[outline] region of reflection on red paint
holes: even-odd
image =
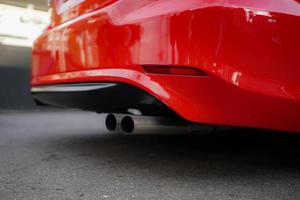
[[[300,53],[298,49],[300,45],[300,1],[290,0],[275,1],[271,0],[250,1],[242,0],[192,0],[180,1],[166,0],[160,1],[154,0],[126,1],[99,1],[87,0],[66,9],[62,14],[53,9],[52,28],[48,30],[36,41],[33,52],[33,85],[48,84],[63,82],[102,81],[113,81],[129,83],[145,90],[158,98],[181,116],[188,120],[197,122],[267,128],[300,132],[300,124],[298,118],[300,111]],[[209,74],[206,78],[194,76],[171,76],[146,73],[143,68],[144,65],[160,66],[192,66],[199,71]],[[175,72],[171,67],[167,72]],[[177,68],[175,74],[180,73]],[[190,69],[186,67],[185,72]]]

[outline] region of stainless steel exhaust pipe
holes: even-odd
[[[117,120],[116,116],[113,114],[109,114],[106,116],[105,123],[106,129],[111,132],[116,131],[118,123]]]
[[[133,132],[135,127],[135,124],[133,120],[130,116],[128,116],[124,117],[121,121],[121,128],[124,132],[129,134]]]
[[[206,132],[212,130],[211,126],[202,125],[191,123],[181,120],[170,118],[157,117],[145,116],[130,116],[128,115],[123,118],[120,125],[123,132],[123,133],[128,134],[178,134],[189,133],[193,132],[198,131]]]
[[[105,123],[106,129],[110,132],[122,133],[124,131],[122,131],[120,126],[121,120],[127,115],[121,114],[114,114],[110,113],[112,114],[107,114],[106,118],[105,119]]]

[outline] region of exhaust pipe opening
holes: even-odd
[[[111,131],[115,131],[117,127],[117,117],[116,119],[115,115],[111,114],[108,114],[106,118],[105,123],[107,130]]]
[[[121,121],[121,126],[122,130],[126,133],[132,133],[134,130],[135,126],[134,121],[131,117],[128,116],[124,117]]]

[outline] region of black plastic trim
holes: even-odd
[[[140,111],[144,115],[158,116],[167,115],[176,115],[167,106],[153,96],[143,90],[128,84],[122,83],[104,83],[83,83],[61,84],[51,85],[35,86],[30,89],[35,100],[36,101],[45,104],[61,107],[74,108],[78,108],[84,110],[95,111],[101,113],[130,113],[129,110],[135,109]]]

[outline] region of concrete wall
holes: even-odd
[[[24,47],[16,47],[6,46],[0,45],[0,111],[9,110],[20,110],[37,109],[30,94],[30,77],[31,55],[31,49]]]

